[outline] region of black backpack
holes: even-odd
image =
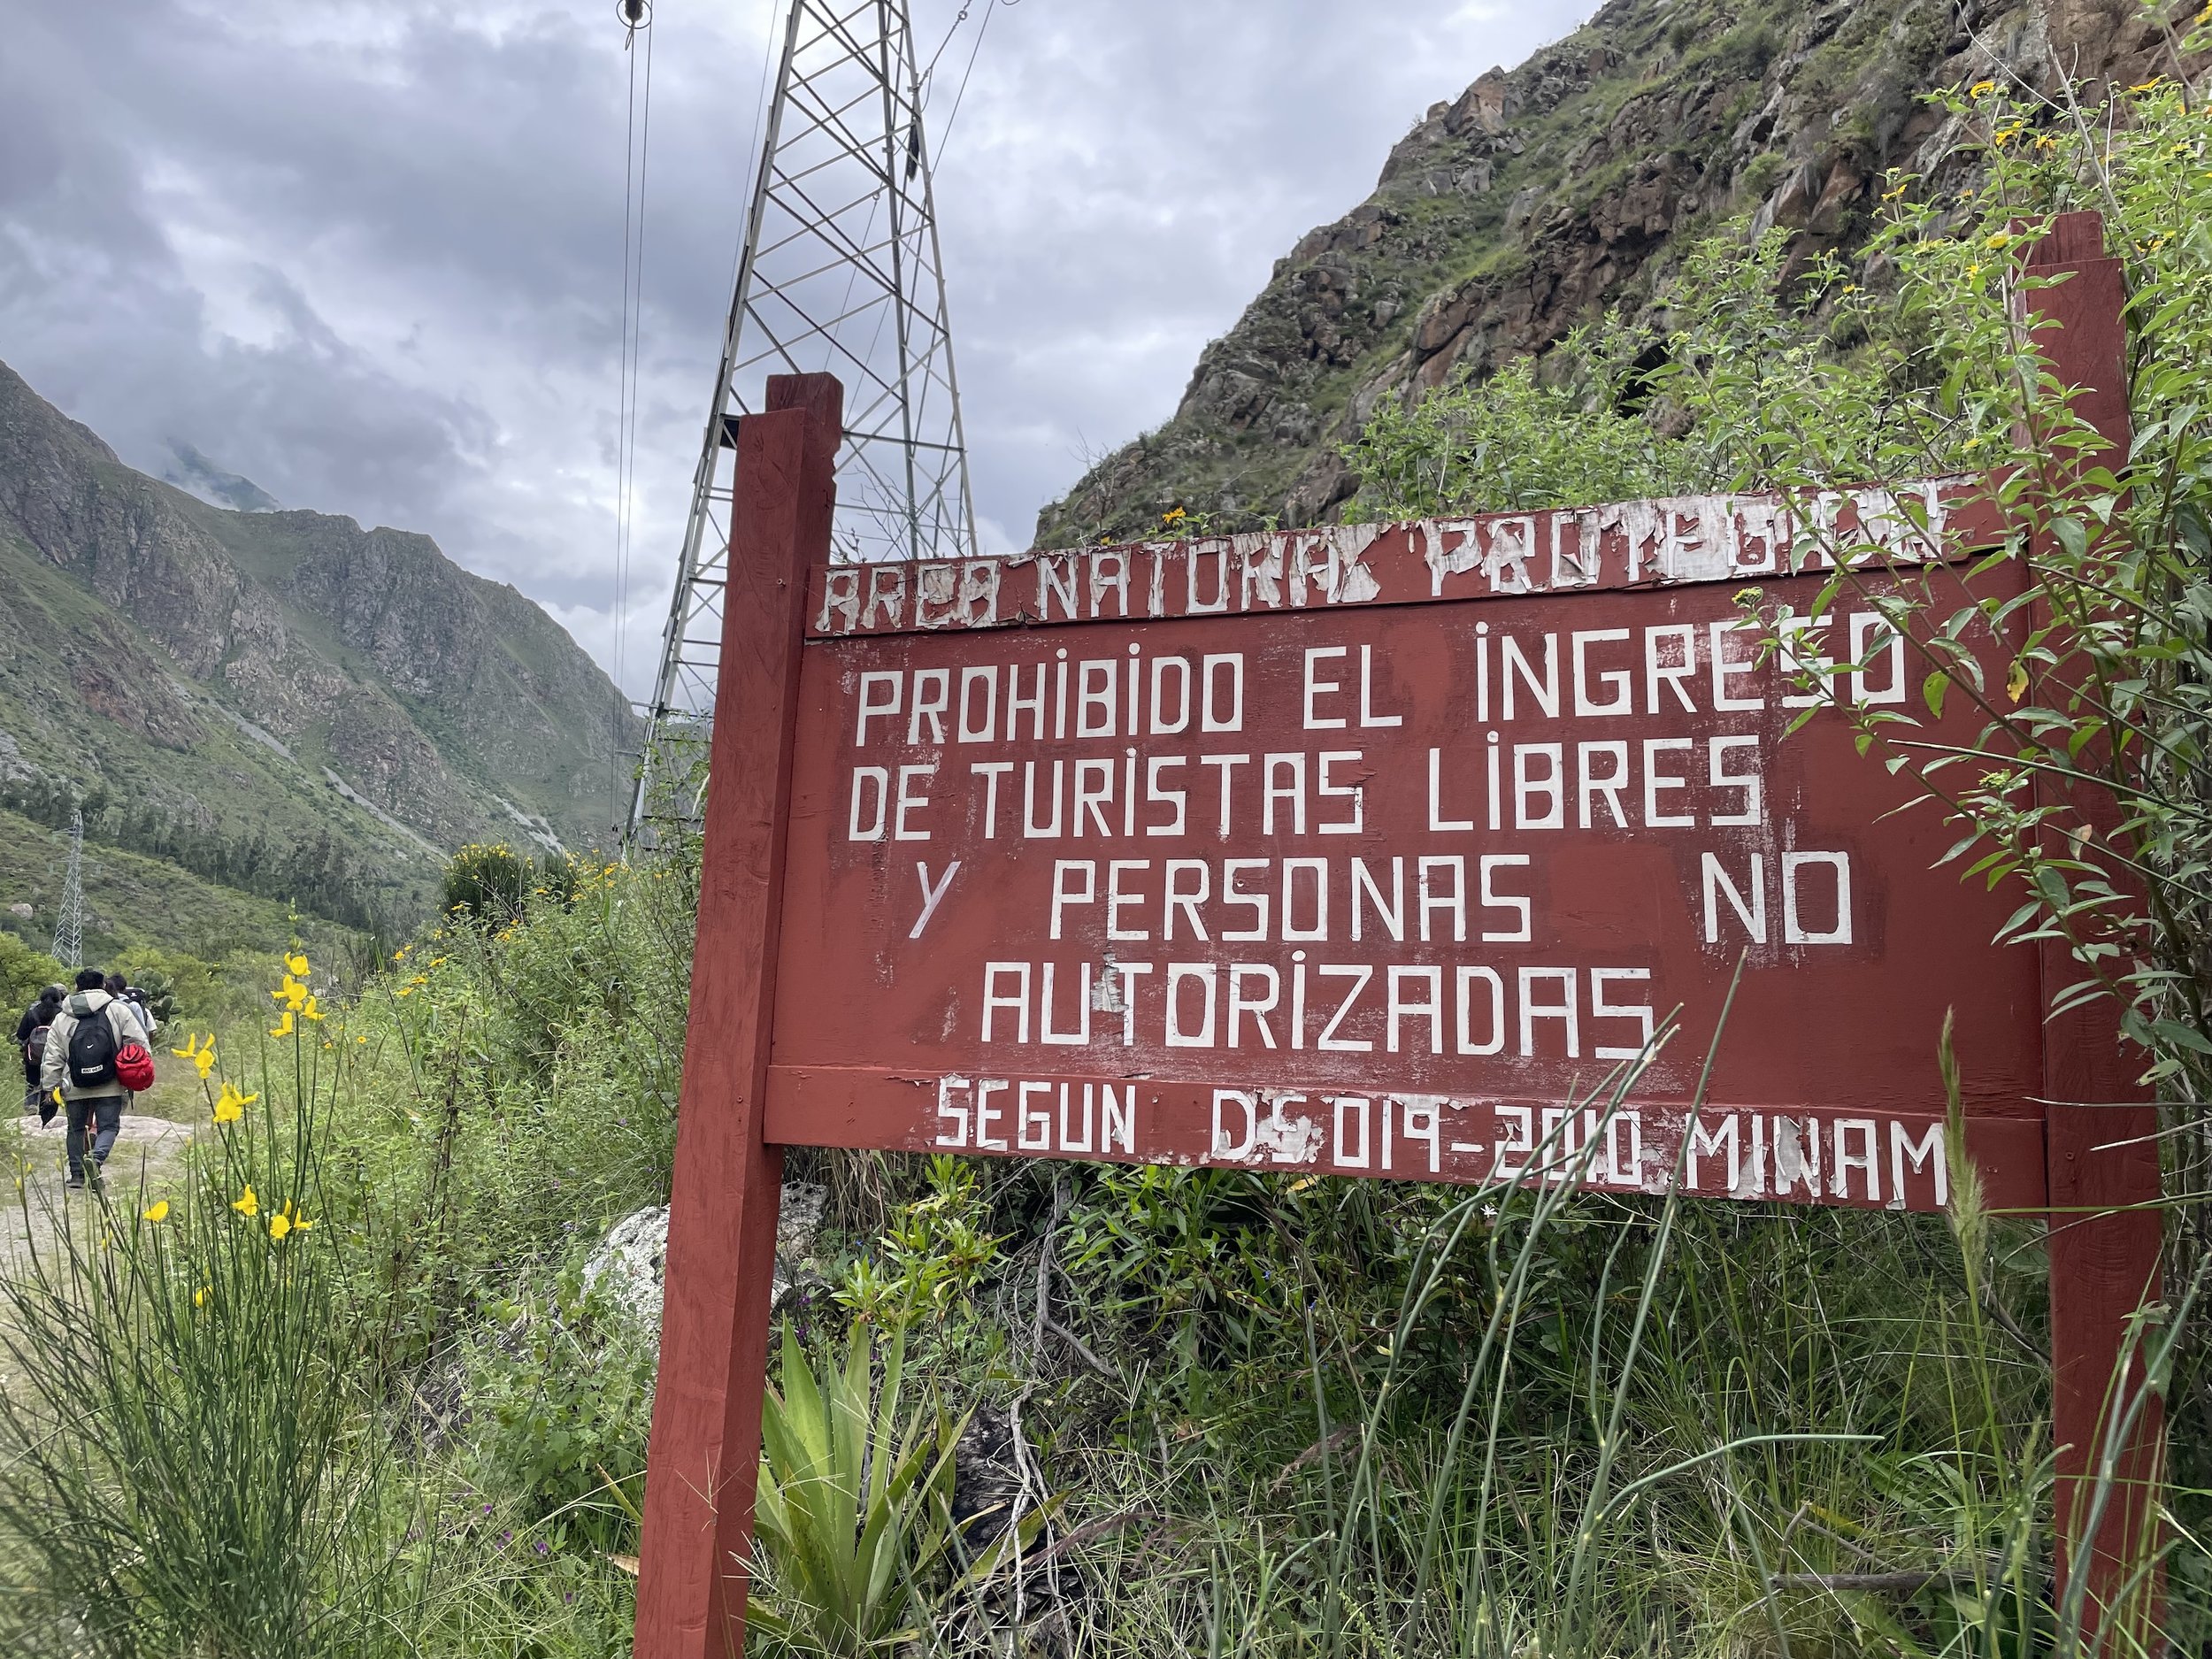
[[[118,1045],[111,1021],[104,1008],[76,1016],[69,1038],[66,1057],[66,1071],[70,1086],[80,1090],[106,1087],[118,1083],[116,1065]]]
[[[50,1023],[37,1025],[33,1030],[25,1046],[26,1071],[35,1079],[38,1070],[42,1064],[44,1052],[51,1029]]]

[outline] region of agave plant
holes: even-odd
[[[923,1586],[935,1577],[951,1544],[950,1501],[958,1423],[919,1407],[900,1424],[904,1338],[894,1335],[884,1355],[880,1384],[874,1379],[876,1344],[867,1325],[855,1325],[844,1365],[818,1379],[795,1336],[786,1331],[781,1392],[768,1390],[764,1407],[762,1462],[757,1502],[756,1536],[762,1560],[747,1614],[750,1628],[792,1652],[857,1659],[918,1638],[927,1614]]]

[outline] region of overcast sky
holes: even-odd
[[[616,406],[622,272],[626,63],[614,0],[0,0],[0,357],[138,466],[159,474],[181,443],[295,505],[430,533],[455,559],[538,598],[588,648],[637,695],[649,689],[738,242],[773,0],[657,0],[644,288],[635,573],[623,629],[614,606]],[[987,7],[997,7],[938,165],[937,190],[980,531],[987,549],[1026,546],[1036,513],[1101,454],[1171,414],[1203,342],[1225,331],[1299,235],[1364,197],[1393,141],[1494,62],[1512,65],[1588,14],[1585,0],[976,0],[946,62],[962,61]],[[912,0],[918,38],[932,51],[953,25],[958,0]],[[941,75],[931,113],[941,122],[956,80]]]

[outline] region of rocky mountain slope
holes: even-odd
[[[1886,168],[1933,173],[1951,165],[1958,134],[1919,94],[1988,74],[2049,89],[2062,77],[2131,83],[2171,67],[2169,34],[2133,0],[1610,0],[1584,27],[1510,72],[1491,69],[1455,99],[1434,104],[1393,150],[1373,194],[1343,218],[1303,237],[1228,334],[1206,348],[1172,419],[1110,456],[1039,516],[1039,547],[1146,535],[1174,505],[1218,531],[1331,520],[1358,487],[1338,451],[1378,405],[1544,349],[1612,307],[1638,314],[1660,307],[1684,246],[1736,215],[1795,230],[1800,251],[1850,247],[1866,232]]]
[[[515,590],[461,571],[426,537],[305,511],[228,511],[126,467],[94,434],[64,417],[0,364],[0,804],[51,822],[71,795],[89,796],[110,838],[255,892],[289,883],[302,909],[334,915],[327,882],[364,885],[395,918],[420,909],[449,849],[493,836],[578,849],[607,841],[620,770],[639,740],[628,706],[600,669],[542,611]]]

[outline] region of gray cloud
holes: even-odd
[[[611,668],[617,653],[612,586],[625,87],[620,31],[608,0],[494,0],[465,8],[419,0],[96,0],[89,5],[13,9],[0,70],[0,356],[134,464],[158,473],[182,443],[293,503],[430,532],[460,561],[541,600]],[[1363,196],[1388,147],[1432,103],[1573,26],[1584,0],[1487,4],[1440,0],[1000,0],[939,155],[938,193],[978,505],[987,545],[1025,543],[1034,513],[1100,453],[1170,415],[1200,347],[1227,326],[1295,238]],[[635,547],[621,677],[635,691],[649,679],[730,281],[773,1],[660,0],[657,12]],[[972,37],[947,50],[931,107],[941,132]],[[933,47],[953,21],[952,0],[914,0],[918,34]]]

